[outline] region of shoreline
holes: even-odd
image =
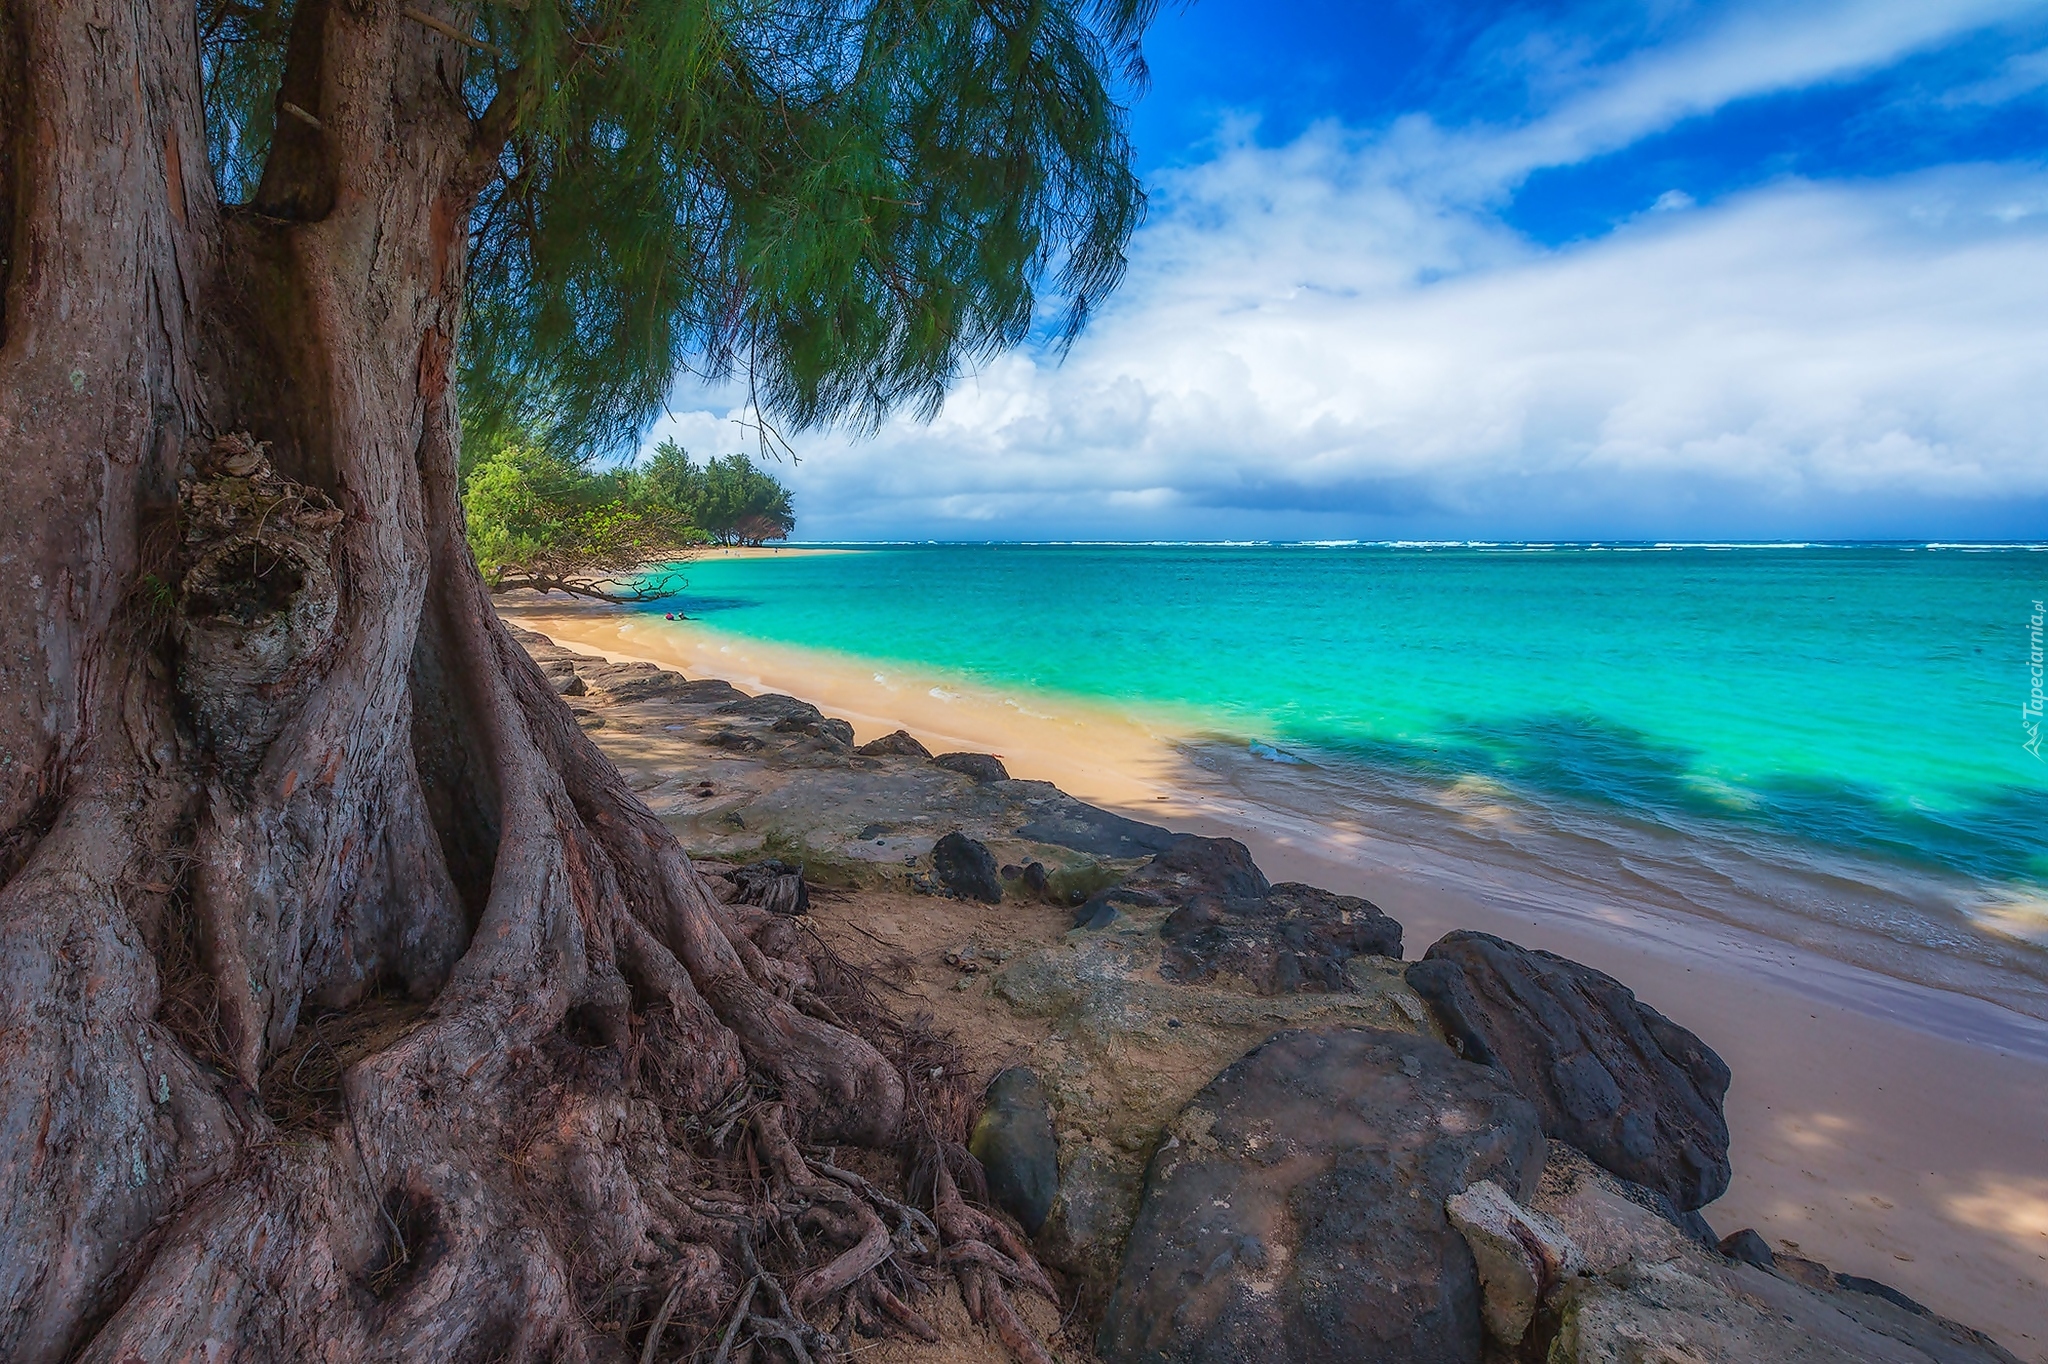
[[[1059,715],[1025,710],[1015,699],[932,686],[875,664],[718,635],[695,622],[673,624],[596,604],[551,602],[528,594],[499,604],[506,618],[577,650],[721,678],[750,691],[785,691],[852,722],[861,741],[904,727],[933,747],[997,752],[1016,776],[1051,781],[1073,795],[1152,823],[1243,840],[1274,880],[1300,879],[1372,899],[1405,925],[1411,960],[1451,927],[1477,929],[1571,957],[1608,972],[1703,1037],[1730,1063],[1735,1079],[1727,1100],[1736,1180],[1705,1215],[1723,1234],[1746,1226],[1835,1268],[1893,1284],[1937,1311],[1991,1332],[2023,1358],[2048,1364],[2048,1139],[2048,1025],[1983,1001],[1881,975],[1714,920],[1641,912],[1619,904],[1535,903],[1488,868],[1453,884],[1435,868],[1390,863],[1370,838],[1340,837],[1195,780],[1170,722],[1075,708]]]

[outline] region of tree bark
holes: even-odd
[[[677,1318],[721,1312],[745,1287],[762,1340],[812,1330],[802,1315],[828,1297],[910,1311],[877,1272],[876,1193],[784,1170],[766,1203],[707,1194],[690,1118],[757,1092],[752,1149],[784,1151],[790,1135],[883,1145],[903,1138],[904,1076],[873,1044],[804,1011],[806,967],[764,955],[699,879],[667,829],[631,794],[497,620],[461,534],[452,375],[476,157],[459,87],[464,49],[386,0],[300,0],[281,95],[312,118],[285,117],[253,203],[222,206],[207,165],[191,0],[0,0],[0,451],[0,694],[0,1356],[12,1360],[621,1358],[659,1301]],[[854,1238],[786,1268],[796,1307],[756,1255],[749,1229],[799,1202]]]

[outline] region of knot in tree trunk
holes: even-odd
[[[345,514],[320,490],[284,478],[273,468],[262,443],[244,433],[219,436],[193,462],[193,475],[179,482],[180,565],[174,632],[180,651],[179,686],[194,711],[199,737],[225,775],[243,780],[253,772],[290,714],[322,675],[340,609],[340,580],[333,561],[335,532]]]

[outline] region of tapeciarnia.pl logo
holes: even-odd
[[[2023,746],[2037,761],[2041,761],[2041,729],[2044,711],[2044,659],[2043,644],[2044,604],[2042,600],[2032,602],[2032,614],[2030,618],[2030,649],[2029,658],[2030,688],[2027,701],[2023,708],[2023,723],[2027,736]]]

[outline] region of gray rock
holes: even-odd
[[[818,738],[835,749],[848,750],[852,748],[853,729],[849,722],[825,716],[814,707],[804,705],[801,711],[789,711],[779,716],[770,727],[773,731],[783,733],[800,733]]]
[[[1728,1258],[1760,1268],[1770,1269],[1775,1267],[1775,1256],[1767,1241],[1755,1229],[1746,1228],[1736,1232],[1721,1240],[1718,1246],[1719,1251]]]
[[[970,752],[951,752],[935,756],[930,760],[934,766],[960,773],[983,783],[1009,780],[1009,774],[1000,759],[990,754]]]
[[[1483,1180],[1446,1201],[1446,1213],[1473,1253],[1482,1289],[1482,1316],[1487,1333],[1503,1345],[1514,1348],[1522,1342],[1547,1293],[1581,1267],[1581,1253],[1561,1226],[1546,1215],[1522,1207],[1492,1180]]]
[[[1001,902],[1002,890],[996,860],[985,845],[957,830],[940,837],[932,851],[933,868],[940,884],[959,897],[993,904]]]
[[[1108,1364],[1210,1364],[1254,1360],[1285,1364],[1478,1364],[1482,1348],[1479,1283],[1472,1253],[1445,1215],[1447,1198],[1486,1178],[1519,1197],[1536,1184],[1544,1149],[1536,1111],[1495,1071],[1463,1061],[1434,1040],[1378,1029],[1334,1028],[1280,1033],[1223,1071],[1179,1116],[1147,1171],[1144,1197],[1099,1340]]]
[[[1778,1255],[1763,1265],[1702,1246],[1641,1203],[1635,1190],[1562,1142],[1554,1142],[1531,1207],[1558,1222],[1581,1251],[1584,1273],[1561,1283],[1547,1300],[1547,1364],[1635,1364],[1639,1361],[1682,1360],[1692,1364],[2019,1364],[2014,1357],[1983,1334],[1937,1316],[1882,1284],[1833,1273],[1816,1262]]]
[[[604,683],[607,696],[615,702],[635,702],[674,696],[687,682],[682,674],[670,671],[657,670],[652,672]]]
[[[1527,950],[1490,935],[1464,931],[1448,934],[1407,970],[1409,985],[1431,1005],[1441,1025],[1465,1057],[1500,1068],[1542,1112],[1546,1135],[1571,1143],[1612,1173],[1665,1195],[1682,1213],[1698,1209],[1723,1194],[1729,1182],[1728,1131],[1721,1106],[1731,1077],[1725,1063],[1696,1036],[1641,1002],[1621,983],[1598,971],[1547,952]]]
[[[1142,857],[1169,849],[1179,836],[1163,828],[1106,811],[1055,791],[1033,818],[1015,831],[1019,838],[1061,847],[1098,857],[1121,859]]]
[[[863,756],[904,756],[930,760],[931,754],[923,745],[906,731],[901,729],[859,746],[856,752]]]
[[[985,1169],[991,1201],[1017,1218],[1028,1234],[1037,1235],[1047,1220],[1059,1180],[1058,1151],[1046,1095],[1036,1073],[1028,1067],[1014,1066],[998,1074],[988,1087],[982,1113],[970,1138],[970,1150]]]

